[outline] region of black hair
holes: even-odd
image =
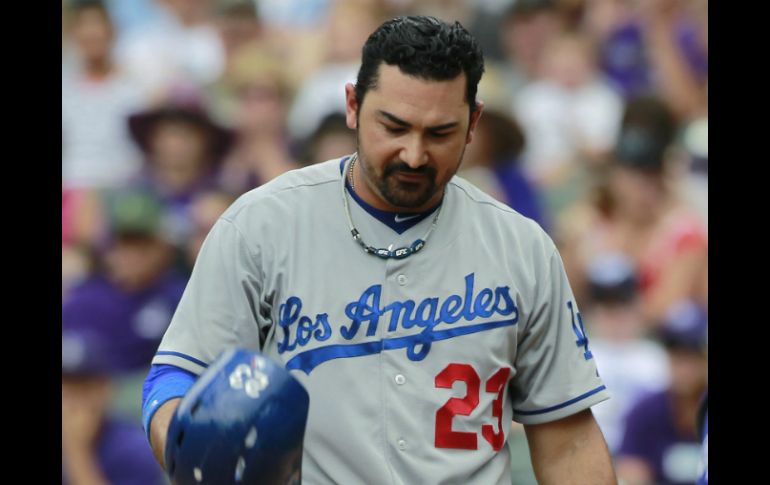
[[[467,30],[458,22],[450,24],[429,16],[409,16],[391,19],[382,24],[375,32],[370,35],[362,49],[362,63],[359,70],[355,90],[357,103],[360,107],[367,91],[377,87],[379,65],[383,62],[389,65],[396,65],[405,74],[428,80],[442,81],[454,79],[464,71],[466,78],[466,100],[470,107],[471,114],[476,110],[476,96],[478,84],[484,71],[483,55],[477,42]]]
[[[640,95],[629,99],[626,103],[621,124],[622,128],[627,128],[636,127],[650,131],[662,144],[667,145],[673,142],[678,128],[678,124],[673,112],[669,105],[659,97],[647,95]]]
[[[638,96],[627,101],[621,124],[621,130],[618,136],[614,152],[614,156],[621,164],[651,173],[662,173],[665,165],[665,153],[669,146],[674,142],[678,128],[676,120],[669,106],[662,100],[653,96]]]
[[[488,141],[490,148],[490,161],[497,164],[503,165],[516,164],[520,163],[520,156],[526,143],[525,135],[518,121],[508,114],[496,109],[486,109],[480,121],[479,129],[483,129],[489,134]]]

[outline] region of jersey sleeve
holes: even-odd
[[[236,225],[226,218],[220,218],[214,226],[202,245],[191,276],[171,322],[151,363],[174,365],[199,375],[223,350],[238,346],[261,351],[260,332],[269,326],[269,311],[264,311],[263,291],[264,275],[260,268],[260,255],[255,245],[250,245]]]
[[[539,424],[567,417],[607,399],[609,395],[599,376],[584,327],[558,251],[554,248],[538,278],[538,294],[531,314],[520,330],[515,364],[516,374],[511,382],[511,391],[514,420],[523,424]]]

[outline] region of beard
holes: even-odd
[[[370,188],[386,202],[392,206],[407,209],[416,209],[423,206],[438,193],[443,191],[446,185],[456,172],[460,165],[465,149],[461,154],[454,171],[447,172],[446,180],[438,180],[438,174],[434,167],[426,165],[414,169],[401,160],[390,160],[382,168],[379,174],[377,168],[370,164],[361,145],[357,135],[358,162],[362,170],[363,177]],[[401,175],[413,176],[406,179],[400,178]]]

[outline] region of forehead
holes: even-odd
[[[375,113],[380,110],[390,113],[412,124],[423,124],[430,125],[463,120],[468,117],[470,108],[466,101],[466,78],[464,72],[453,79],[441,81],[423,79],[402,73],[398,67],[382,63],[379,67],[377,85],[367,92],[361,110],[370,113]]]

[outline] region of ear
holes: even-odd
[[[349,129],[357,129],[357,117],[359,108],[355,92],[355,86],[351,83],[346,83],[345,87],[346,109],[346,123]]]
[[[476,109],[471,116],[470,123],[468,131],[466,140],[466,144],[471,142],[477,125],[482,113],[484,106],[484,102],[480,100],[476,102]]]

